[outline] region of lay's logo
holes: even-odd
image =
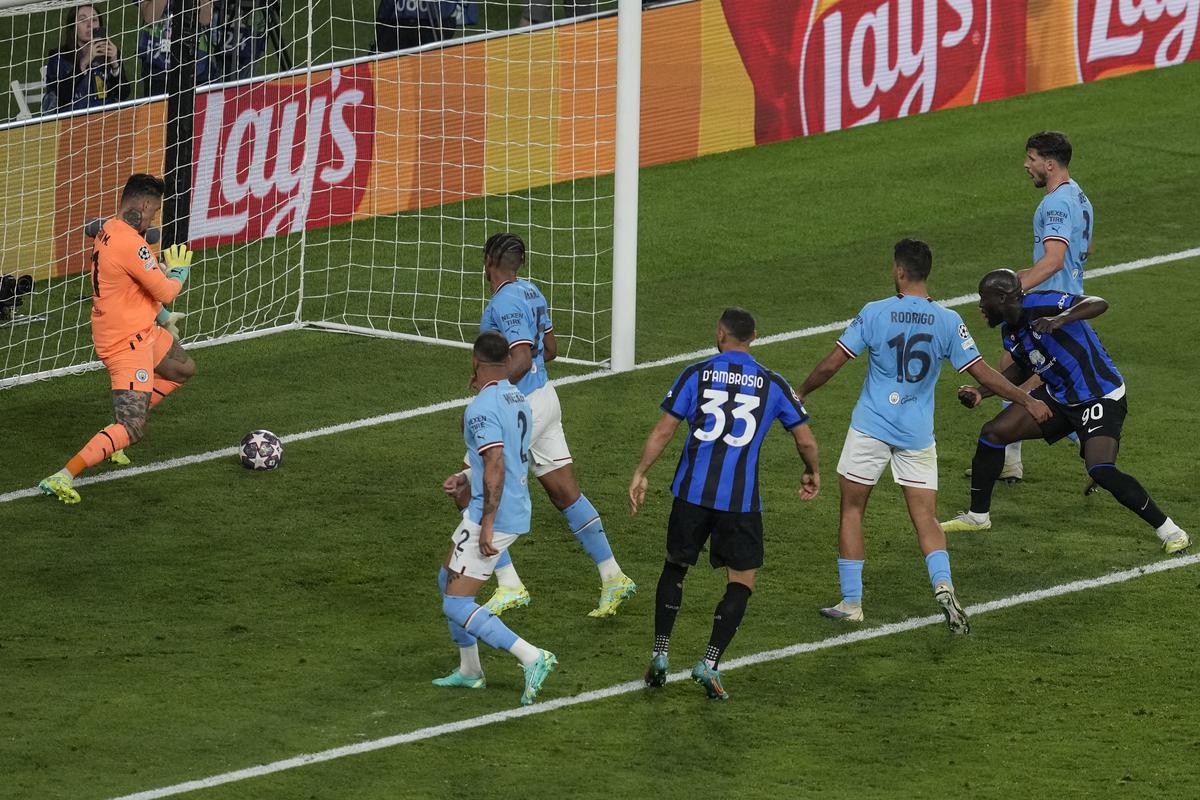
[[[1076,23],[1079,79],[1086,82],[1149,68],[1162,68],[1200,57],[1197,46],[1197,31],[1200,20],[1200,0],[1076,0]]]
[[[867,123],[977,102],[983,87],[992,22],[992,0],[824,0],[813,5],[801,50],[800,104],[805,134],[836,130]]]

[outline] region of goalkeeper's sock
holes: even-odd
[[[168,395],[175,390],[179,388],[182,384],[167,380],[156,376],[153,387],[149,404],[149,408],[152,409],[162,401]]]
[[[79,453],[70,459],[65,467],[65,471],[73,478],[87,468],[94,466],[108,458],[114,452],[129,446],[130,441],[128,433],[122,424],[111,424],[92,437]]]

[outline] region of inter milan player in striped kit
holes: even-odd
[[[668,649],[674,621],[682,600],[684,578],[711,536],[709,560],[713,568],[727,568],[727,591],[715,610],[711,636],[703,657],[692,670],[692,679],[704,686],[710,699],[728,699],[718,668],[719,660],[738,629],[754,586],[756,570],[763,565],[764,547],[758,480],[759,448],[775,419],[791,432],[805,467],[799,491],[801,500],[812,500],[819,491],[817,444],[807,424],[808,414],[785,379],[757,363],[747,350],[756,335],[754,318],[742,308],[727,308],[717,326],[718,355],[685,368],[660,405],[664,413],[648,437],[629,487],[630,512],[635,515],[646,499],[647,472],[668,445],[681,421],[687,422],[688,432],[671,488],[675,498],[668,525],[667,554],[657,588],[653,653],[644,681],[650,686],[664,686],[668,668]]]
[[[869,351],[867,373],[838,464],[840,507],[838,571],[843,600],[820,611],[824,616],[849,622],[861,622],[865,553],[863,521],[870,492],[890,464],[893,480],[901,487],[924,559],[932,591],[953,633],[967,634],[971,628],[956,596],[945,539],[936,517],[938,477],[934,424],[935,392],[943,360],[1048,420],[1049,408],[1005,380],[984,361],[959,314],[932,301],[926,284],[932,269],[932,252],[924,242],[906,238],[895,244],[890,272],[896,294],[865,305],[838,340],[830,354],[817,365],[800,387],[802,399],[824,384],[849,361]]]
[[[1036,373],[1044,382],[1032,394],[1048,403],[1054,416],[1039,426],[1023,408],[1008,407],[982,427],[973,463],[970,510],[941,525],[947,532],[983,530],[991,527],[990,511],[992,488],[1003,466],[1005,446],[1012,442],[1041,437],[1052,443],[1074,432],[1079,436],[1081,452],[1091,479],[1155,529],[1164,551],[1169,554],[1180,552],[1190,546],[1190,536],[1161,511],[1136,479],[1116,468],[1117,451],[1127,410],[1126,387],[1124,379],[1087,320],[1103,314],[1109,306],[1102,298],[1058,292],[1023,293],[1018,275],[1009,270],[995,270],[984,276],[979,287],[981,311],[991,327],[1000,326],[1003,345],[1015,361],[1005,374],[1012,380],[1023,380]],[[980,387],[963,386],[959,391],[960,400],[971,409],[990,393]]]

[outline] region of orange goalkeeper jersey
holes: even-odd
[[[179,281],[166,277],[144,239],[132,226],[119,219],[109,219],[94,240],[91,258],[93,298],[92,325],[93,339],[96,351],[103,359],[126,347],[131,339],[153,327],[161,304],[171,302],[183,288]]]

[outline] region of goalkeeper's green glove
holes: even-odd
[[[185,283],[189,275],[193,254],[184,244],[176,244],[164,251],[163,258],[168,269],[166,273],[169,278],[178,280],[181,284]]]

